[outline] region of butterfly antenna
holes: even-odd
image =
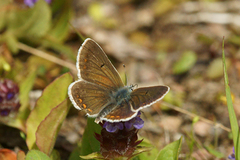
[[[127,85],[128,85],[127,75],[126,72],[126,68],[124,67],[126,67],[124,63],[123,65],[125,72],[125,77],[124,84]]]

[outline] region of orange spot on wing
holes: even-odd
[[[83,108],[86,109],[86,104],[83,104]]]
[[[82,99],[79,98],[79,102],[82,103]]]
[[[90,109],[86,109],[90,112],[92,112],[92,110]]]
[[[119,119],[120,117],[121,116],[117,116],[115,117]]]
[[[84,59],[85,62],[87,62],[87,59]]]
[[[114,118],[116,116],[110,116],[110,118]]]
[[[86,69],[87,68],[85,64],[83,67],[83,69]]]

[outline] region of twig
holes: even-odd
[[[195,114],[183,109],[168,103],[164,102],[162,102],[162,103],[170,108],[179,112],[187,115],[193,118],[195,117],[199,117],[200,120],[211,125],[212,125],[217,128],[220,128],[228,132],[231,132],[231,129],[225,126],[220,123],[217,123],[212,121],[200,116]]]
[[[69,62],[67,62],[54,56],[48,54],[42,51],[31,47],[19,42],[18,45],[19,49],[20,49],[27,52],[37,56],[45,59],[57,64],[68,68],[72,70],[76,71],[76,66],[73,64]]]

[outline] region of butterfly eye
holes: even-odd
[[[130,87],[130,88],[133,92],[133,88],[136,88],[134,87],[138,88],[138,84],[133,84],[135,85],[131,84]]]

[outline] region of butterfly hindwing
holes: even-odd
[[[104,117],[101,119],[104,120],[112,122],[127,121],[136,116],[137,114],[137,112],[133,111],[132,112],[131,105],[127,100],[124,100],[121,104],[115,107],[114,110],[113,110]]]
[[[96,117],[101,110],[111,99],[110,99],[108,90],[105,89],[97,85],[84,81],[80,81],[82,80],[72,83],[69,87],[69,96],[75,108],[82,110],[85,110],[89,116],[91,116]]]
[[[110,61],[109,60],[104,52],[100,46],[94,41],[90,39],[86,39],[85,41],[79,50],[78,56],[77,59],[77,67],[79,71],[79,78],[80,78],[87,81],[101,86],[113,91],[124,86],[124,85],[117,71]]]
[[[112,122],[127,121],[136,116],[139,110],[149,106],[157,101],[161,100],[168,91],[169,89],[169,87],[165,86],[154,86],[152,87],[148,87],[140,88],[133,90],[130,94],[130,99],[127,99],[123,100],[121,104],[117,106],[115,106],[113,110],[104,117],[101,119],[104,120]]]
[[[129,101],[130,101],[133,110],[137,111],[141,109],[149,106],[157,101],[161,100],[169,90],[169,87],[165,86],[153,86],[151,87],[145,87],[136,89],[131,92],[130,97],[131,97]]]

